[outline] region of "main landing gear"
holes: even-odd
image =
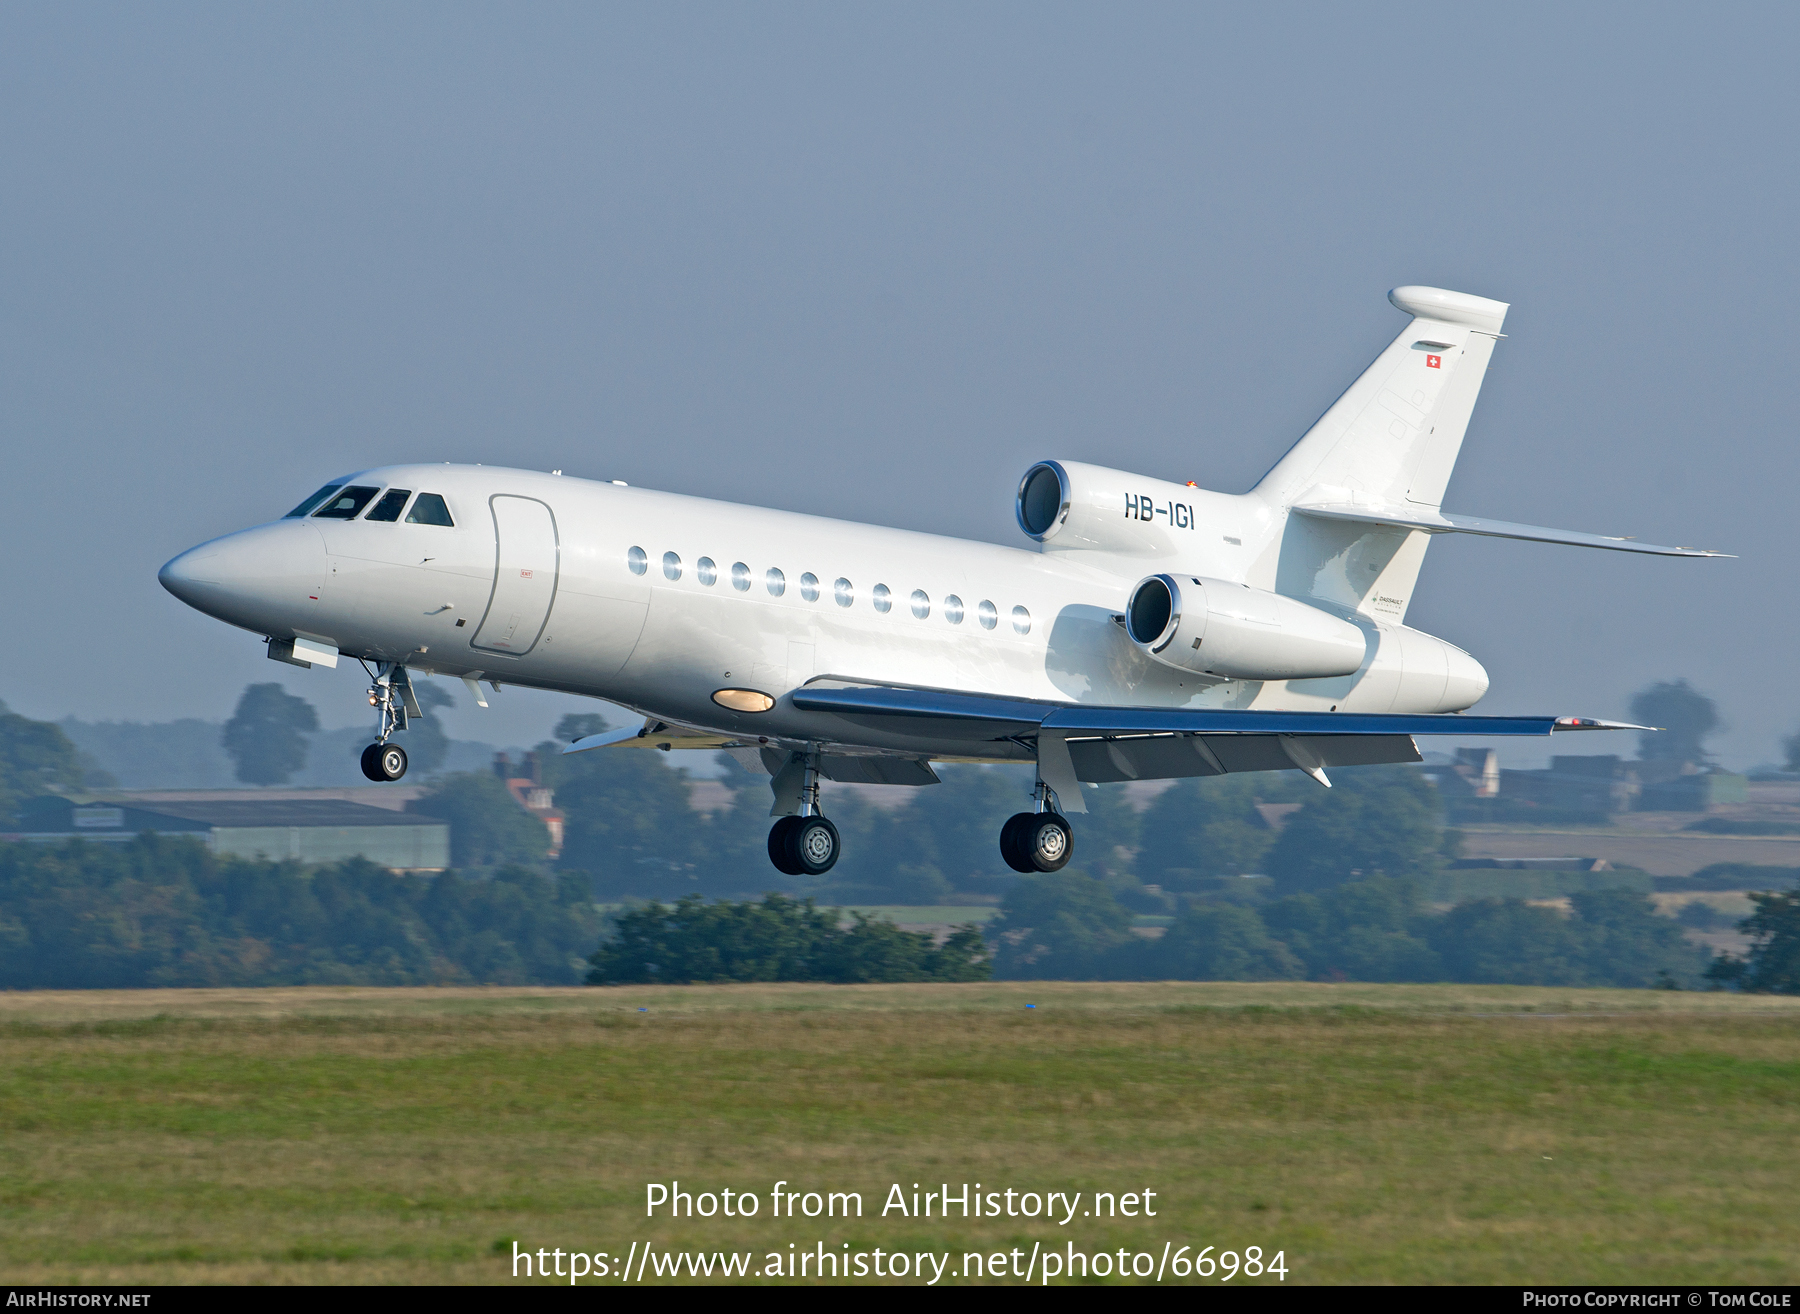
[[[378,782],[394,782],[404,777],[408,765],[407,754],[399,745],[388,742],[392,734],[407,727],[409,716],[423,718],[422,713],[405,667],[395,663],[382,662],[377,665],[374,681],[368,692],[369,704],[377,709],[380,720],[379,738],[361,753],[361,769],[368,779]]]
[[[771,863],[783,874],[791,876],[816,876],[829,871],[841,855],[841,840],[836,826],[820,813],[817,757],[812,753],[797,758],[786,770],[800,771],[798,814],[783,816],[776,821],[768,835],[768,852]],[[777,790],[780,798],[780,783],[778,779]]]
[[[1056,808],[1054,791],[1039,780],[1034,789],[1034,811],[1016,814],[1003,825],[1000,837],[1001,854],[1009,867],[1023,874],[1047,873],[1062,869],[1070,860],[1073,850],[1072,829]]]

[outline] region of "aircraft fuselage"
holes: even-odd
[[[1467,708],[1486,690],[1486,676],[1471,657],[1433,637],[1339,607],[1368,640],[1361,670],[1327,679],[1264,681],[1205,677],[1149,660],[1118,623],[1134,584],[1160,569],[1228,579],[1254,574],[1258,549],[1281,530],[1256,500],[1188,488],[1160,515],[1187,546],[1176,559],[1090,550],[1027,550],[534,472],[482,466],[414,465],[374,469],[341,480],[343,489],[373,489],[354,518],[295,516],[211,541],[169,562],[160,578],[181,599],[219,619],[274,639],[301,638],[361,658],[433,673],[596,696],[675,723],[753,739],[807,742],[844,739],[843,723],[795,708],[783,696],[818,678],[970,691],[1061,702],[1149,706],[1435,713]],[[443,497],[452,525],[368,519],[388,492]],[[725,689],[766,692],[774,706],[760,714],[723,707],[713,695]],[[863,749],[918,752],[918,743],[860,733]],[[986,745],[972,755],[1010,756],[1005,746]]]

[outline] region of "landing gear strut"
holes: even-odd
[[[789,876],[819,875],[833,868],[841,852],[841,840],[836,826],[820,813],[817,754],[807,754],[794,764],[801,770],[799,811],[797,815],[783,816],[776,821],[768,836],[768,851],[771,862],[777,870]]]
[[[1013,870],[1026,874],[1054,872],[1066,866],[1073,853],[1073,837],[1071,827],[1056,808],[1055,792],[1040,779],[1034,787],[1034,811],[1016,814],[1004,824],[1000,838],[1000,847],[1003,858]]]
[[[369,704],[377,710],[380,721],[379,738],[362,751],[361,768],[366,777],[376,782],[393,782],[403,777],[407,769],[407,755],[401,747],[387,742],[393,734],[406,728],[410,717],[423,717],[406,668],[396,663],[381,662],[377,665],[374,681],[368,692]]]

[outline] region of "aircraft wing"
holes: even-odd
[[[889,734],[926,741],[1035,740],[1040,772],[1070,812],[1080,810],[1079,783],[1200,776],[1248,771],[1301,769],[1328,786],[1325,767],[1421,761],[1414,735],[1547,736],[1556,731],[1646,728],[1584,718],[1349,713],[1095,706],[888,686],[810,686],[794,691],[791,701],[801,710],[831,713]]]
[[[1566,531],[1497,520],[1448,514],[1424,508],[1406,508],[1358,503],[1296,504],[1293,511],[1310,516],[1421,530],[1431,533],[1459,533],[1659,555],[1687,557],[1728,557],[1732,554],[1689,547],[1671,547],[1642,543],[1630,538]]]

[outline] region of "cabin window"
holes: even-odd
[[[853,606],[855,596],[853,586],[847,578],[839,577],[834,583],[834,600],[838,606],[846,608]]]
[[[702,556],[696,563],[696,577],[702,585],[712,586],[718,578],[716,565],[711,558]]]
[[[809,602],[815,602],[820,595],[819,580],[810,572],[805,572],[800,579],[800,591],[803,599]]]
[[[681,579],[683,571],[681,558],[673,550],[663,553],[662,562],[662,571],[666,578],[672,581]]]
[[[627,564],[630,571],[635,575],[641,576],[646,573],[648,560],[647,553],[639,546],[632,546],[627,552]]]
[[[991,601],[983,600],[978,604],[977,613],[979,623],[983,629],[991,631],[996,628],[998,615],[997,609]]]
[[[405,518],[406,523],[448,527],[454,527],[454,523],[443,496],[433,493],[421,493],[413,504],[412,508]]]
[[[911,593],[910,601],[912,614],[917,618],[922,620],[929,617],[931,609],[931,602],[928,594],[922,590],[916,590]]]
[[[771,596],[780,597],[785,593],[786,583],[784,572],[780,568],[769,567],[765,573],[765,585],[768,592]]]
[[[947,595],[943,601],[943,615],[947,622],[953,624],[960,624],[964,616],[964,610],[962,600],[956,595]]]
[[[878,613],[884,614],[890,611],[892,605],[890,589],[884,584],[877,584],[872,591],[872,600],[874,608]]]
[[[390,522],[398,521],[402,510],[411,494],[409,490],[391,489],[380,498],[368,512],[365,517],[367,521]]]
[[[312,514],[317,518],[353,519],[378,492],[377,487],[351,486],[341,490],[327,499],[321,507]]]
[[[1029,634],[1031,629],[1031,617],[1028,609],[1023,606],[1015,606],[1011,613],[1013,627],[1016,633],[1022,636]]]
[[[751,572],[746,563],[738,562],[731,567],[731,580],[732,586],[736,591],[743,592],[748,591],[751,586]]]
[[[343,486],[337,483],[332,483],[324,486],[306,499],[283,518],[297,518],[306,516],[310,513],[329,497]]]

